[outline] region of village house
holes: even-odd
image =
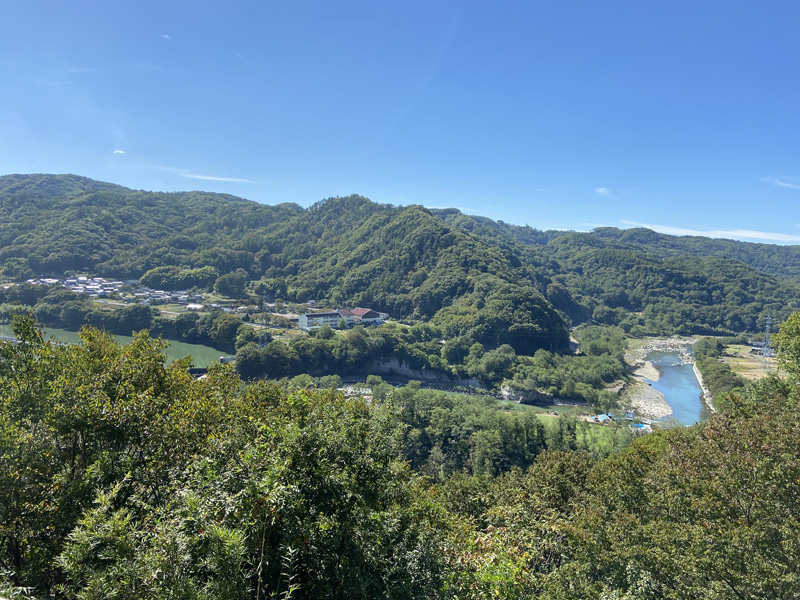
[[[366,324],[377,324],[383,321],[382,315],[374,310],[366,308],[356,308],[351,310],[356,323]]]

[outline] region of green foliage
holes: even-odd
[[[552,275],[575,297],[583,297],[582,301],[598,320],[619,325],[635,334],[706,334],[729,335],[733,332],[756,331],[761,327],[765,310],[785,315],[798,294],[795,283],[777,279],[732,259],[711,257],[699,258],[685,256],[658,260],[645,250],[599,239],[589,234],[569,234],[559,238],[542,250],[560,265]]]
[[[585,556],[583,568],[609,592],[665,598],[759,598],[792,597],[800,587],[796,566],[799,558],[795,541],[800,530],[796,509],[796,495],[800,472],[797,468],[798,444],[796,415],[767,409],[754,419],[732,414],[716,416],[700,430],[671,430],[660,450],[635,444],[633,449],[599,468],[593,479],[594,492],[577,525],[580,530],[579,552]]]
[[[8,323],[12,321],[14,317],[31,315],[34,311],[34,307],[16,304],[0,304],[0,323]]]
[[[749,243],[694,237],[661,235],[645,229],[600,228],[590,233],[542,232],[486,219],[439,211],[445,221],[515,255],[546,291],[547,299],[575,324],[591,320],[602,324],[619,325],[633,335],[672,334],[729,335],[733,332],[762,331],[766,312],[785,317],[798,308],[798,288],[795,279],[800,270],[800,252],[797,247]]]
[[[464,335],[491,348],[507,343],[522,355],[539,349],[558,352],[566,349],[567,337],[562,316],[576,324],[588,321],[620,326],[633,335],[675,333],[717,335],[761,330],[766,312],[783,319],[798,307],[798,285],[790,279],[799,273],[800,254],[792,247],[660,235],[650,231],[601,228],[591,233],[543,232],[448,211],[430,211],[418,206],[395,207],[375,204],[361,197],[330,198],[304,210],[295,205],[266,206],[223,195],[146,193],[72,176],[9,176],[0,178],[0,209],[6,217],[0,227],[0,261],[9,277],[20,280],[35,274],[62,274],[67,271],[93,272],[122,278],[143,277],[143,281],[167,289],[209,286],[215,273],[226,277],[222,292],[231,297],[244,297],[239,279],[256,280],[255,293],[290,301],[327,300],[337,305],[370,306],[402,317],[435,318],[449,340]]]
[[[511,383],[515,390],[524,391],[539,392],[550,396],[586,402],[593,405],[597,405],[604,387],[626,377],[626,365],[619,355],[602,354],[598,356],[563,356],[540,350],[534,356],[521,359],[519,366],[515,369]]]
[[[605,387],[625,377],[624,351],[626,343],[621,330],[596,327],[583,328],[578,334],[591,356],[560,355],[540,349],[533,357],[519,356],[511,346],[506,344],[487,351],[479,341],[469,344],[468,338],[460,337],[441,344],[441,328],[425,323],[419,323],[409,328],[391,324],[368,328],[358,326],[342,335],[337,335],[328,328],[320,328],[313,336],[296,338],[288,343],[282,342],[271,350],[249,346],[246,341],[237,347],[238,372],[245,378],[270,377],[290,377],[302,372],[317,377],[329,375],[356,375],[369,377],[376,366],[394,361],[423,373],[437,373],[444,383],[462,377],[474,378],[498,389],[505,382],[517,390],[565,398],[600,406],[607,410],[615,406],[616,398]],[[382,387],[382,396],[389,392]]]
[[[18,261],[29,271],[44,274],[61,274],[68,270],[89,271],[123,278],[140,277],[143,284],[163,289],[208,287],[215,272],[222,275],[214,281],[216,292],[228,297],[243,298],[249,280],[257,280],[254,292],[271,300],[303,301],[328,299],[336,305],[368,306],[402,316],[431,318],[440,310],[458,303],[468,307],[480,298],[489,302],[454,335],[469,335],[490,347],[509,342],[518,353],[538,348],[557,350],[567,347],[565,326],[516,258],[450,226],[420,206],[396,207],[374,204],[359,196],[326,199],[305,210],[293,205],[266,206],[226,196],[197,193],[167,194],[139,192],[71,176],[11,176],[0,179],[0,209],[9,219],[0,228],[0,261],[14,277],[20,277]],[[34,248],[39,258],[29,261]]]
[[[721,357],[724,349],[724,345],[719,339],[706,337],[698,340],[693,347],[693,353],[697,356],[701,356],[713,358],[717,358]]]
[[[0,344],[0,480],[0,568],[11,572],[17,587],[32,586],[38,594],[69,598],[132,597],[242,598],[257,597],[336,598],[420,598],[441,587],[445,571],[441,558],[447,523],[420,481],[399,458],[397,422],[390,412],[357,399],[348,400],[337,394],[301,390],[288,395],[275,385],[260,384],[245,389],[228,369],[213,369],[206,380],[193,381],[181,365],[164,368],[161,342],[139,334],[130,346],[120,347],[104,334],[84,329],[82,346],[58,347],[45,342],[30,321],[17,320],[14,329],[24,344]]]
[[[696,366],[702,375],[704,383],[711,393],[712,397],[720,408],[726,408],[727,402],[725,398],[731,391],[741,390],[746,384],[746,380],[734,373],[730,366],[719,359],[723,356],[725,346],[721,340],[712,338],[701,338],[694,346],[693,350],[696,357]]]
[[[772,340],[779,351],[779,362],[781,367],[795,377],[800,376],[800,312],[794,312],[786,321],[780,325],[779,331],[772,336]]]
[[[247,274],[243,272],[236,272],[223,275],[216,279],[214,286],[214,291],[221,296],[237,299],[245,298],[246,294]]]
[[[216,268],[209,266],[193,269],[184,269],[174,266],[163,266],[148,270],[140,279],[140,284],[155,289],[172,291],[177,290],[187,290],[194,287],[208,289],[214,284],[219,276],[219,272]]]
[[[242,326],[242,321],[235,315],[223,313],[217,316],[213,321],[213,325],[210,331],[210,339],[217,345],[228,348],[233,348],[237,339],[238,333]]]
[[[325,389],[332,389],[334,390],[340,387],[342,383],[341,378],[337,375],[330,375],[321,377],[318,384],[320,388]]]
[[[529,410],[504,411],[494,399],[446,395],[409,384],[381,402],[310,389],[308,377],[292,381],[293,391],[266,381],[245,386],[229,368],[213,368],[204,380],[191,379],[183,362],[164,368],[164,343],[140,333],[124,348],[96,329],[82,330],[82,346],[51,346],[29,318],[15,318],[13,327],[22,344],[0,343],[0,571],[8,578],[0,588],[9,597],[103,598],[510,598],[698,598],[702,600],[792,598],[800,588],[797,497],[800,493],[800,398],[795,380],[765,379],[732,400],[729,410],[694,428],[676,428],[601,449],[589,432],[608,430],[569,418],[550,418],[547,426]],[[476,346],[473,356],[478,361],[491,354]],[[615,346],[587,330],[584,338]],[[371,378],[373,391],[387,384]]]
[[[661,234],[642,228],[621,229],[608,227],[593,230],[593,235],[608,240],[617,240],[631,246],[645,250],[659,258],[665,258],[683,255],[703,257],[710,256],[721,258],[732,258],[763,272],[782,278],[788,279],[800,276],[800,250],[797,246],[768,244],[758,244],[742,242],[726,239],[715,239],[698,236],[676,236]]]
[[[533,410],[505,410],[494,397],[466,396],[421,389],[413,382],[391,394],[389,401],[398,410],[403,421],[408,427],[404,435],[403,451],[412,466],[436,480],[444,481],[458,473],[466,473],[481,477],[494,476],[514,468],[527,469],[545,449],[566,451],[575,450],[586,451],[596,456],[602,456],[625,447],[633,438],[627,430],[602,429],[609,439],[594,437],[599,428],[571,417],[548,419],[547,427]]]
[[[274,301],[279,298],[285,297],[287,292],[287,284],[285,279],[281,278],[268,278],[260,280],[255,286],[255,293],[260,296],[265,296],[267,300]]]
[[[105,312],[67,291],[23,284],[0,290],[0,316],[11,319],[20,345],[0,343],[0,574],[0,595],[72,598],[376,598],[792,598],[798,590],[800,424],[798,387],[800,323],[793,314],[775,337],[788,380],[771,377],[728,395],[727,409],[700,426],[660,432],[633,441],[625,428],[601,428],[562,415],[545,423],[530,410],[503,410],[494,398],[455,396],[371,380],[372,400],[347,399],[333,390],[344,374],[367,373],[372,362],[394,359],[406,367],[606,405],[614,401],[603,387],[625,376],[623,333],[722,333],[758,330],[767,311],[782,318],[797,308],[797,249],[663,236],[644,230],[598,230],[590,234],[542,232],[445,211],[377,205],[357,196],[329,199],[304,210],[292,204],[269,207],[215,194],[150,194],[70,176],[12,176],[0,178],[0,260],[4,275],[19,280],[33,273],[94,272],[181,287],[223,281],[218,291],[236,297],[254,279],[258,295],[369,306],[410,318],[414,325],[331,331],[259,348],[249,327],[223,312],[164,319],[145,306]],[[32,312],[46,322],[98,326],[121,333],[140,329],[237,347],[237,368],[243,377],[295,378],[283,385],[260,381],[245,385],[231,368],[212,368],[207,378],[194,381],[183,362],[164,368],[164,342],[141,333],[125,348],[94,328],[82,330],[82,346],[51,346],[24,313]],[[696,350],[708,385],[738,387],[719,366],[717,340],[701,340]],[[582,356],[565,355],[568,337],[564,319],[615,324],[619,329],[577,328]]]

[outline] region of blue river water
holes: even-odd
[[[694,373],[692,365],[682,363],[678,352],[652,352],[647,357],[661,374],[659,380],[650,382],[653,388],[662,393],[673,411],[672,418],[687,426],[704,421],[710,416],[711,412],[701,398],[702,391]]]

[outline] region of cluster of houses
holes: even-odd
[[[208,308],[203,302],[203,296],[182,291],[169,292],[140,286],[138,280],[125,281],[109,280],[102,277],[77,276],[64,278],[49,278],[29,279],[28,283],[35,285],[61,285],[76,293],[85,294],[95,298],[114,296],[128,302],[133,302],[144,305],[154,305],[172,303],[185,305],[188,311],[197,311]],[[297,322],[300,329],[308,331],[327,325],[337,329],[342,319],[348,328],[358,325],[380,325],[390,317],[387,313],[378,312],[369,308],[339,308],[332,311],[305,313],[289,320]],[[218,308],[227,312],[247,313],[249,307],[241,306],[235,309],[212,304],[210,308]],[[315,303],[311,301],[307,304],[312,307]]]
[[[184,291],[169,292],[142,287],[138,287],[133,294],[134,300],[138,303],[146,305],[152,305],[172,303],[181,304],[186,304],[190,306],[199,306],[191,303],[202,302],[203,296],[200,294],[190,294]]]
[[[133,301],[140,304],[149,305],[172,303],[189,304],[193,302],[202,302],[202,294],[190,294],[185,291],[168,292],[161,290],[156,290],[140,286],[138,280],[123,281],[111,280],[100,277],[93,277],[78,276],[61,279],[52,278],[29,279],[28,283],[35,285],[61,285],[76,293],[85,294],[96,299],[115,295],[120,297],[124,300]],[[134,288],[134,292],[123,291],[123,286],[130,286]]]
[[[92,297],[106,297],[120,292],[121,288],[129,282],[113,280],[109,280],[99,277],[93,278],[82,276],[61,279],[55,278],[36,278],[28,279],[27,283],[34,285],[61,285],[76,293],[86,294]]]
[[[382,323],[388,318],[388,314],[378,312],[368,308],[358,308],[350,309],[340,308],[332,311],[311,313],[307,313],[299,316],[298,321],[298,325],[302,330],[309,331],[327,325],[333,328],[337,327],[342,319],[348,328],[358,324],[365,325],[377,325]]]

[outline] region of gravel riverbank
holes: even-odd
[[[635,410],[636,417],[643,417],[651,419],[658,419],[672,415],[673,411],[667,402],[663,394],[650,386],[642,379],[637,377],[635,382],[632,383],[626,391],[623,402]]]
[[[635,367],[639,367],[644,365],[649,362],[645,357],[652,352],[679,352],[683,361],[687,362],[691,362],[690,352],[692,347],[696,342],[697,338],[683,338],[674,337],[670,338],[649,338],[645,340],[640,345],[628,350],[625,357],[627,362]]]
[[[667,402],[663,394],[649,385],[647,381],[658,381],[660,377],[660,372],[646,357],[652,352],[679,352],[683,362],[689,363],[693,362],[689,352],[696,340],[691,338],[649,338],[643,344],[628,351],[626,361],[635,367],[634,380],[623,397],[623,402],[635,410],[638,416],[654,419],[658,419],[672,415],[673,411]]]

